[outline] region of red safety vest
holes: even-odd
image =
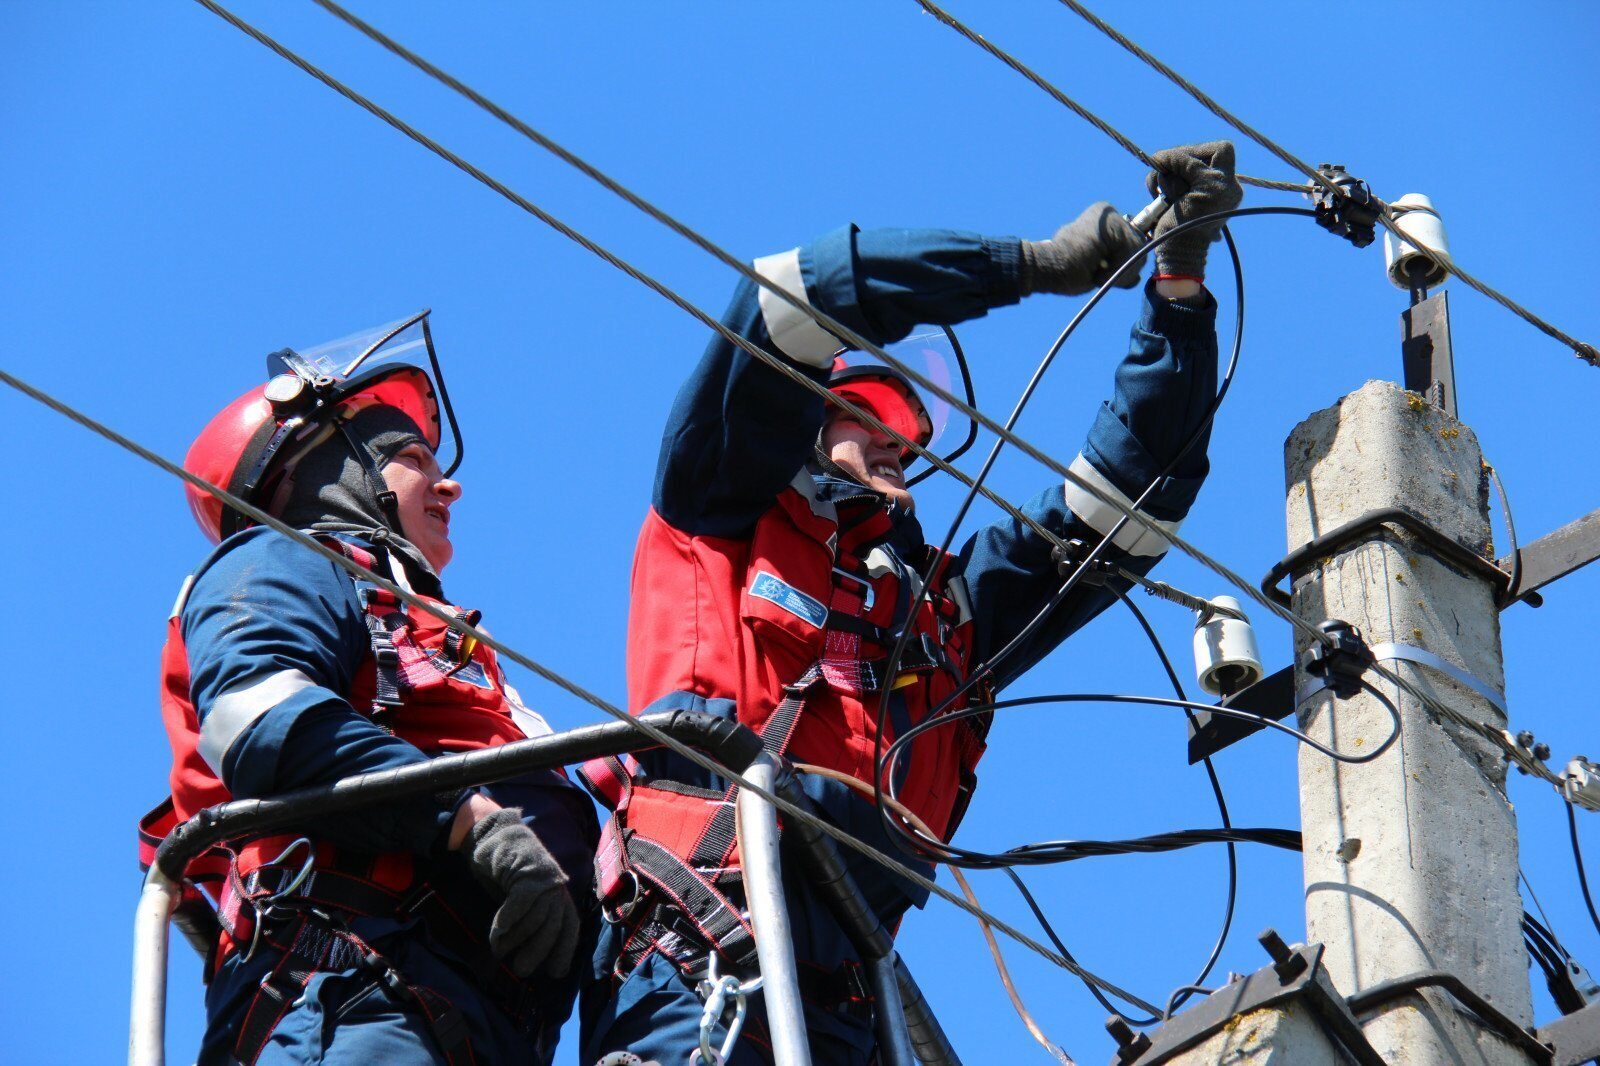
[[[427,613],[407,608],[392,593],[359,579],[355,582],[372,645],[347,695],[350,704],[431,756],[470,751],[524,739],[528,734],[514,717],[529,714],[506,682],[493,650],[468,639]],[[170,797],[140,822],[141,862],[148,867],[163,836],[204,808],[234,798],[198,752],[200,729],[191,696],[189,666],[180,625],[182,599],[169,620],[162,660],[161,710],[174,755]],[[186,872],[191,891],[204,887],[225,929],[216,959],[220,960],[247,929],[251,909],[241,904],[258,890],[253,874],[282,853],[295,837],[275,836],[199,856]],[[390,896],[406,891],[414,880],[412,857],[407,853],[368,857],[340,856],[330,844],[317,843],[317,880],[332,891],[342,877],[374,885]],[[385,568],[372,553],[334,537],[317,538],[360,565],[383,574]],[[480,614],[428,597],[419,597],[455,617],[476,625]]]
[[[743,539],[690,535],[672,527],[652,510],[641,532],[634,562],[628,655],[630,708],[637,714],[677,692],[734,703],[738,720],[762,736],[768,751],[872,781],[875,721],[901,581],[882,544],[891,522],[875,494],[833,502],[818,499],[812,477],[803,471]],[[586,764],[582,772],[615,815],[605,828],[597,864],[601,894],[616,911],[645,889],[674,900],[706,941],[737,962],[751,945],[747,924],[722,896],[740,861],[733,843],[731,797],[646,779],[633,760],[603,759]],[[946,556],[913,620],[914,631],[895,683],[913,725],[954,692],[971,667],[971,618],[962,581],[949,579]],[[973,788],[987,722],[969,719],[923,736],[904,760],[899,797],[941,837],[953,829]],[[636,953],[625,949],[617,972],[626,974]],[[630,939],[640,946],[653,938],[645,930]],[[884,747],[894,739],[893,722],[886,722]],[[920,571],[928,558],[904,560]]]

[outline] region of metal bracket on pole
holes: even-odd
[[[1273,960],[1270,965],[1234,981],[1147,1034],[1133,1034],[1123,1026],[1107,1025],[1120,1047],[1113,1059],[1115,1066],[1156,1066],[1174,1059],[1232,1025],[1241,1016],[1272,1006],[1287,1010],[1292,1001],[1302,1002],[1323,1030],[1359,1066],[1385,1066],[1384,1061],[1366,1039],[1356,1018],[1333,987],[1321,963],[1323,948],[1317,944],[1289,948],[1273,930],[1263,932],[1259,939]]]
[[[1440,408],[1453,418],[1458,418],[1456,387],[1449,319],[1448,294],[1441,291],[1418,302],[1401,313],[1402,338],[1403,384],[1407,390],[1421,394],[1428,403]]]
[[[1540,601],[1537,590],[1572,573],[1600,557],[1600,510],[1597,510],[1536,540],[1520,549],[1522,567],[1521,580],[1515,592],[1517,600],[1525,600],[1536,607]],[[1514,560],[1509,556],[1499,562],[1500,569],[1509,570]]]
[[[1551,1066],[1575,1066],[1600,1058],[1600,1003],[1595,1003],[1555,1020],[1537,1030],[1536,1035],[1539,1041],[1554,1048]]]

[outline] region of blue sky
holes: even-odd
[[[705,342],[702,326],[190,4],[0,4],[0,298],[7,336],[1,363],[175,458],[213,409],[258,380],[267,350],[317,343],[428,306],[469,444],[449,588],[507,642],[619,703],[628,570],[668,397]],[[1034,88],[903,0],[871,4],[361,4],[380,25],[747,259],[791,247],[838,225],[936,225],[1042,238],[1098,198],[1132,211],[1145,203],[1140,164]],[[0,913],[8,1061],[107,1062],[123,1054],[137,817],[163,795],[168,755],[156,708],[157,657],[172,596],[205,549],[175,482],[12,393],[0,397],[0,437],[13,469],[4,532],[16,622],[0,764],[10,795],[0,821],[14,848]],[[1344,162],[1384,196],[1430,193],[1462,263],[1582,338],[1599,339],[1582,179],[1600,163],[1591,107],[1570,94],[1589,79],[1600,14],[1586,5],[1350,3],[1326,32],[1277,4],[1103,6],[1107,17],[1304,158]],[[1250,302],[1243,369],[1213,435],[1213,476],[1184,532],[1242,573],[1259,575],[1284,552],[1282,442],[1294,424],[1369,379],[1398,376],[1397,317],[1405,298],[1385,281],[1378,247],[1357,251],[1299,218],[1238,223]],[[1020,711],[997,725],[963,842],[995,850],[1034,839],[1131,835],[1215,823],[1205,777],[1184,764],[1182,720],[1164,711],[1076,705]],[[1505,478],[1526,540],[1595,508],[1593,400],[1600,373],[1459,284],[1450,285],[1462,413]],[[715,313],[732,289],[731,273],[311,6],[254,0],[241,12]],[[1071,949],[1091,967],[1157,1001],[1191,978],[1214,936],[1223,898],[1223,854],[1213,849],[1075,863],[1029,877]],[[1050,0],[954,8],[1149,149],[1227,135],[1220,123]],[[1596,748],[1585,658],[1600,580],[1596,567],[1503,617],[1513,728],[1532,729],[1564,759]],[[940,903],[907,921],[902,948],[968,1061],[1043,1061],[1010,1011],[970,918]],[[1115,293],[1070,344],[1022,421],[1024,435],[1065,459],[1075,452],[1121,354],[1137,296]],[[1165,692],[1157,661],[1127,615],[1111,612],[1047,660],[1012,692]],[[961,328],[983,407],[998,414],[1009,404],[1077,302],[1041,297]],[[1567,946],[1592,967],[1600,946],[1578,898],[1560,805],[1546,786],[1514,779],[1526,869]],[[1246,848],[1238,919],[1220,970],[1261,965],[1256,930],[1303,934],[1298,857]],[[1268,735],[1223,754],[1218,763],[1238,824],[1297,826],[1294,750],[1286,738]],[[1102,1012],[1072,979],[1018,948],[1010,951],[1020,986],[1047,1031],[1084,1062],[1106,1058]],[[198,966],[175,944],[169,1017],[174,1062],[195,1046],[201,1020]],[[559,728],[596,721],[600,713],[526,677],[522,692]],[[1050,479],[1025,457],[1008,457],[991,485],[1018,500]],[[1146,608],[1183,667],[1191,620],[1153,601]],[[1228,590],[1191,561],[1171,558],[1159,576],[1209,596]],[[984,904],[1024,925],[1027,915],[1003,879],[977,877]],[[953,485],[936,477],[920,493],[930,531],[953,509]],[[1294,177],[1255,145],[1240,144],[1242,171]],[[1269,666],[1288,661],[1287,629],[1260,622]],[[1296,203],[1291,195],[1250,191],[1248,203]]]

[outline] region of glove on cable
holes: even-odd
[[[1022,241],[1021,283],[1024,295],[1039,292],[1076,296],[1097,288],[1111,276],[1111,271],[1139,250],[1144,241],[1112,205],[1103,201],[1091,205],[1076,220],[1063,226],[1047,241]],[[1119,275],[1115,283],[1119,288],[1130,288],[1138,285],[1142,260]]]
[[[1215,141],[1197,145],[1176,147],[1157,152],[1152,157],[1156,168],[1147,174],[1146,187],[1153,196],[1159,192],[1172,207],[1162,216],[1152,236],[1160,236],[1185,221],[1235,208],[1242,201],[1243,191],[1235,175],[1234,145],[1227,141]],[[1221,223],[1187,232],[1157,247],[1155,254],[1157,273],[1203,278],[1209,245],[1220,238]]]
[[[571,968],[579,937],[580,918],[567,887],[567,877],[533,831],[521,822],[521,810],[506,807],[482,818],[468,830],[465,844],[469,864],[478,881],[504,897],[492,921],[489,940],[491,950],[519,977],[526,978],[541,970],[552,977],[563,977]]]

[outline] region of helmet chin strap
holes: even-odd
[[[397,496],[388,486],[370,449],[355,437],[344,418],[337,421],[339,432],[360,465],[373,498],[377,503],[385,525],[391,533],[401,538],[405,537],[399,513]]]

